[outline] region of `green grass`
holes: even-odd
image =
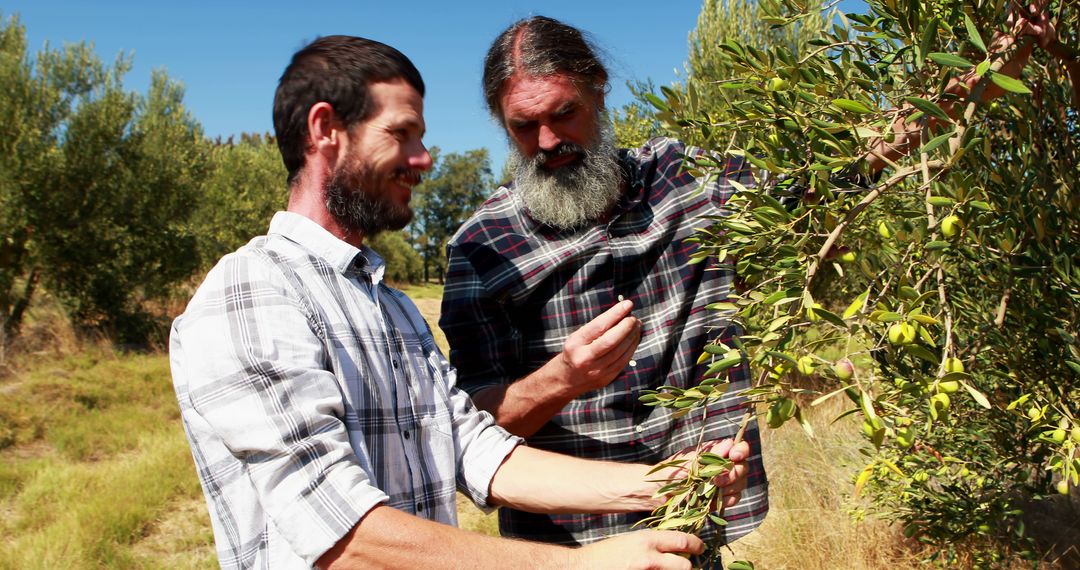
[[[32,359],[0,383],[5,397],[0,400],[0,474],[0,534],[0,568],[146,568],[157,563],[138,551],[141,541],[162,539],[159,527],[176,505],[202,500],[171,385],[167,356],[162,354],[132,355],[91,348],[73,355]],[[201,568],[214,567],[208,516],[203,507],[201,519],[169,532],[182,534],[190,559],[202,561]]]
[[[27,351],[6,362],[8,372],[0,378],[0,537],[0,569],[69,568],[216,568],[210,522],[183,429],[172,387],[167,354],[124,354],[99,345],[79,345],[68,338],[54,350]],[[497,534],[496,515],[483,513],[459,495],[461,528],[492,535]],[[435,329],[441,285],[408,288]]]
[[[400,289],[408,295],[412,300],[429,299],[434,299],[441,300],[444,287],[440,284],[428,282],[423,284],[413,284],[401,286]]]

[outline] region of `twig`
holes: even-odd
[[[820,265],[826,258],[833,245],[851,222],[860,215],[862,211],[875,201],[886,191],[902,182],[910,176],[919,172],[920,166],[903,167],[887,180],[871,191],[847,213],[844,219],[832,231],[816,255],[816,259],[811,264],[807,271],[806,278],[806,288],[810,285]],[[936,169],[946,166],[944,161],[929,161],[926,166]]]

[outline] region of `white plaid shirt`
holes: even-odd
[[[384,263],[370,248],[356,249],[301,215],[281,212],[274,216],[268,233],[222,259],[210,273],[172,329],[170,352],[174,382],[186,431],[211,514],[219,561],[223,568],[308,568],[374,507],[382,503],[417,516],[456,525],[455,486],[484,506],[491,480],[505,456],[521,441],[495,425],[489,414],[477,411],[469,398],[455,387],[456,373],[437,348],[427,325],[407,296],[381,283]]]

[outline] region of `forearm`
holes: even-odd
[[[491,501],[497,504],[531,512],[552,514],[563,513],[606,513],[651,511],[659,503],[654,495],[661,485],[658,475],[649,475],[652,465],[584,460],[519,445],[495,474],[491,486]]]
[[[942,124],[942,120],[931,115],[924,116],[923,121],[909,123],[907,119],[914,108],[907,104],[897,115],[891,126],[891,140],[877,140],[871,144],[871,149],[864,158],[871,173],[877,173],[892,163],[907,156],[921,145],[921,138],[924,127],[931,132]],[[984,76],[977,75],[974,70],[969,70],[959,77],[953,79],[945,89],[947,97],[938,102],[938,106],[952,120],[958,119],[972,100],[978,103],[983,103],[1001,96],[1004,91]],[[1025,36],[1018,40],[1014,35],[998,34],[989,47],[991,53],[1004,54],[1005,60],[995,72],[1013,78],[1019,78],[1036,45],[1031,37]],[[981,82],[986,83],[976,90],[976,85]]]
[[[523,437],[528,437],[535,433],[566,405],[580,394],[560,378],[559,373],[556,369],[559,365],[554,359],[529,375],[508,385],[487,388],[476,393],[472,397],[477,407],[492,414],[499,425],[511,433]]]
[[[365,569],[404,569],[423,568],[427,569],[490,568],[509,566],[526,569],[566,568],[573,567],[576,554],[574,550],[563,547],[496,538],[466,531],[410,515],[387,506],[380,506],[373,509],[344,537],[318,560],[317,567],[324,570]]]

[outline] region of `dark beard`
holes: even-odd
[[[510,154],[511,167],[515,170],[515,188],[523,200],[530,216],[537,221],[561,230],[577,229],[597,220],[607,213],[619,198],[622,188],[623,174],[619,164],[611,130],[599,132],[595,146],[585,147],[571,143],[563,143],[551,151],[540,151],[531,158],[524,158],[512,144]],[[542,165],[551,158],[572,153],[583,155],[581,159],[553,170],[545,169]]]
[[[413,219],[413,211],[407,206],[401,206],[388,200],[384,193],[376,195],[374,189],[379,185],[370,166],[361,162],[336,169],[325,185],[326,209],[347,232],[370,238],[384,231],[402,229]]]

